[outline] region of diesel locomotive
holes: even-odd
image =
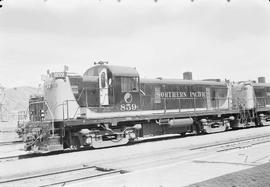
[[[154,79],[145,79],[140,77],[136,68],[109,65],[105,63],[100,62],[87,70],[83,75],[72,74],[67,71],[48,73],[44,80],[44,94],[29,99],[29,121],[25,124],[24,133],[25,149],[29,151],[47,152],[66,149],[78,149],[86,147],[97,148],[122,145],[148,137],[162,136],[168,134],[182,134],[191,133],[195,134],[219,132],[230,129],[266,125],[270,125],[270,84],[264,83],[246,82],[232,83],[228,81],[224,82],[217,80],[201,80],[203,81],[158,78]]]

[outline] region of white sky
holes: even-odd
[[[270,82],[270,4],[268,0],[233,0],[229,3],[225,0],[196,0],[192,3],[188,0],[159,0],[157,4],[152,0],[121,0],[121,4],[115,0],[3,0],[3,6],[0,10],[0,83],[6,87],[23,86],[39,86],[41,74],[45,74],[47,69],[54,71],[62,71],[64,64],[68,65],[70,71],[82,74],[96,61],[109,61],[110,64],[136,67],[142,77],[155,78],[155,77],[182,78],[183,71],[192,71],[194,79],[216,78],[238,80],[257,79],[258,76],[266,76]]]

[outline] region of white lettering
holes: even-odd
[[[160,92],[160,97],[163,98],[180,98],[187,97],[188,94],[190,96],[188,97],[206,97],[206,92],[189,92],[189,94],[185,93],[187,92]]]
[[[135,104],[121,104],[120,107],[120,111],[133,111],[137,109],[137,105]]]

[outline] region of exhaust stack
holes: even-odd
[[[258,83],[266,83],[266,78],[264,77],[258,77]]]
[[[192,72],[184,72],[183,75],[183,79],[186,80],[192,80]]]

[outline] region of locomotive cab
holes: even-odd
[[[97,90],[96,95],[99,101],[99,106],[96,106],[100,109],[103,108],[103,110],[118,111],[130,111],[139,109],[140,98],[139,89],[139,75],[136,69],[134,68],[118,66],[112,66],[101,64],[90,68],[84,74],[85,77],[94,77],[92,76],[98,77],[98,86]],[[95,106],[91,107],[93,110]]]

